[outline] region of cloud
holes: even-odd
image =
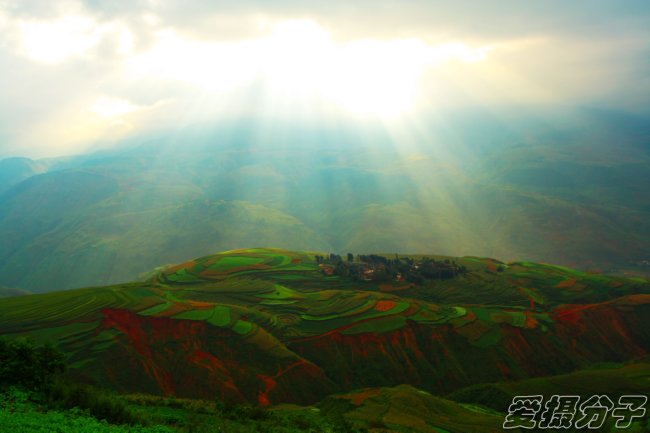
[[[344,1],[194,1],[166,0],[118,1],[98,0],[50,2],[25,0],[0,2],[0,156],[17,153],[39,155],[76,152],[99,141],[142,132],[168,121],[189,123],[243,112],[274,113],[290,110],[317,115],[335,109],[384,115],[456,105],[559,104],[592,105],[650,113],[650,9],[646,0],[561,2],[556,0],[540,2],[460,0],[456,2],[376,0]]]
[[[86,0],[85,5],[90,12],[103,17],[123,17],[140,15],[145,11],[159,17],[163,25],[207,37],[224,37],[224,30],[233,31],[237,38],[250,37],[255,31],[256,22],[249,17],[266,18],[270,20],[311,19],[337,31],[342,37],[350,39],[363,37],[388,38],[440,35],[445,38],[508,38],[552,33],[556,34],[599,35],[605,32],[625,29],[631,26],[641,28],[648,23],[649,6],[646,0],[629,0],[624,3],[605,0],[579,0],[571,2],[552,0],[540,2],[524,2],[513,0],[490,2],[482,0],[459,0],[452,3],[445,0],[416,0],[405,2],[397,0],[360,0],[353,2],[342,0],[317,1],[281,0],[270,2],[261,0],[219,1],[193,1],[169,0],[158,2],[151,1],[113,2],[106,0]],[[240,25],[228,25],[228,21],[235,22]]]

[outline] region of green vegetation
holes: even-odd
[[[503,414],[498,412],[474,409],[430,394],[406,385],[402,385],[392,388],[375,388],[358,390],[347,394],[330,396],[318,405],[326,413],[344,415],[350,419],[373,427],[380,431],[410,432],[491,433],[499,430],[503,422]]]
[[[73,409],[65,411],[55,410],[45,410],[42,406],[31,401],[28,394],[13,389],[10,393],[0,394],[0,426],[7,432],[56,433],[172,433],[172,429],[165,426],[154,426],[148,427],[120,425],[112,425],[98,420],[80,409]]]
[[[554,395],[576,395],[581,397],[584,401],[594,395],[606,395],[615,403],[621,395],[648,395],[650,391],[650,363],[643,361],[623,364],[616,364],[596,365],[566,374],[515,381],[505,381],[497,383],[481,384],[474,385],[454,391],[446,397],[463,405],[471,404],[481,408],[502,413],[506,412],[512,401],[513,397],[525,395],[542,395],[548,397]],[[645,432],[650,424],[650,417],[648,413],[642,418],[635,420],[628,431]],[[621,431],[614,426],[614,420],[610,418],[600,431],[612,432]],[[577,431],[575,428],[567,431]]]
[[[144,282],[0,299],[0,329],[7,340],[0,340],[0,382],[8,392],[18,385],[37,395],[15,420],[64,416],[88,424],[87,416],[111,424],[194,431],[345,432],[357,429],[453,433],[495,428],[512,393],[533,390],[546,394],[552,392],[555,379],[595,363],[628,362],[646,353],[650,340],[650,284],[639,280],[592,274],[555,266],[525,262],[503,263],[493,259],[472,257],[374,256],[323,259],[322,254],[258,248],[226,252],[159,269]],[[624,376],[623,370],[603,370],[570,383],[577,391],[582,383],[596,384],[606,391],[641,391],[632,381],[615,380]],[[382,278],[330,274],[326,269],[341,262],[385,269]],[[414,269],[419,281],[407,281],[391,271],[405,264]],[[63,360],[55,349],[41,344],[49,341],[66,356],[67,372],[57,380]],[[435,267],[457,270],[442,278]],[[426,275],[420,272],[425,262],[436,271]],[[21,340],[28,335],[37,345]],[[410,406],[428,415],[420,417]],[[11,364],[18,357],[29,361]],[[635,383],[647,382],[638,376]]]
[[[478,384],[457,390],[447,396],[453,400],[464,403],[475,403],[502,412],[506,411],[513,397],[519,395],[552,395],[556,394],[571,395],[577,395],[588,398],[596,394],[606,393],[610,398],[614,399],[626,394],[644,395],[650,393],[650,363],[644,362],[632,362],[625,364],[612,364],[601,366],[597,365],[565,374],[548,377],[534,378],[523,380],[484,384]]]
[[[208,269],[220,272],[226,272],[235,269],[243,267],[247,267],[262,262],[262,259],[256,258],[255,257],[239,256],[234,257],[230,256],[225,256],[219,260],[215,263],[210,265]]]
[[[21,378],[17,360],[25,356],[36,358],[47,353],[52,364],[43,367],[55,372],[44,382],[38,384],[29,380],[14,380],[0,392],[0,423],[4,431],[31,432],[115,433],[126,432],[146,433],[225,432],[253,433],[262,432],[287,433],[309,432],[316,433],[412,432],[489,433],[499,430],[512,397],[516,395],[533,394],[551,395],[560,393],[584,396],[605,393],[613,398],[626,393],[647,394],[649,389],[650,365],[646,363],[595,366],[569,374],[511,382],[474,386],[456,391],[445,398],[405,385],[388,388],[367,388],[329,396],[315,406],[278,405],[271,410],[249,405],[236,405],[217,400],[187,399],[140,394],[116,394],[62,380],[59,375],[61,354],[49,348],[23,340],[15,342],[4,342],[2,353],[6,372],[15,372]],[[630,431],[643,431],[645,420],[636,421]]]
[[[62,379],[61,375],[65,369],[64,355],[48,345],[39,346],[28,340],[18,340],[8,341],[0,338],[0,423],[5,431],[38,431],[84,432],[99,431],[113,432],[130,431],[124,428],[109,427],[107,423],[135,426],[131,431],[152,432],[150,433],[170,431],[164,428],[142,428],[138,426],[150,423],[149,419],[132,411],[123,400],[114,394],[98,390],[88,386],[71,383]]]
[[[30,341],[22,339],[8,340],[0,337],[0,391],[4,391],[10,387],[19,386],[34,390],[44,390],[51,382],[53,377],[64,370],[64,355],[49,345],[35,347]]]
[[[4,432],[118,433],[123,432],[149,433],[206,432],[222,431],[248,433],[264,431],[283,433],[312,432],[359,433],[364,431],[353,427],[341,419],[324,417],[315,408],[296,408],[272,411],[249,405],[234,405],[218,401],[212,402],[206,401],[156,397],[149,395],[118,395],[86,385],[75,384],[63,379],[60,374],[64,371],[63,354],[47,346],[38,346],[27,340],[6,341],[0,338],[0,424]]]

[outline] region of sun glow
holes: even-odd
[[[262,91],[269,111],[288,108],[323,106],[363,116],[395,117],[415,109],[418,103],[420,81],[427,70],[452,62],[470,64],[485,61],[491,46],[473,47],[461,42],[430,44],[421,39],[365,39],[341,41],[335,40],[330,32],[315,21],[305,20],[281,21],[269,26],[262,26],[257,37],[234,41],[193,40],[170,28],[157,27],[151,43],[143,49],[136,49],[133,31],[122,23],[112,22],[99,25],[91,17],[69,16],[53,21],[37,21],[21,22],[22,52],[34,61],[51,64],[86,55],[96,47],[112,45],[123,63],[125,79],[139,79],[189,84],[207,95],[216,95],[218,100],[235,99],[238,91],[254,86]],[[92,111],[107,118],[130,110],[128,106],[103,100]],[[157,21],[147,20],[148,26],[158,27]]]
[[[393,117],[407,112],[416,106],[419,80],[427,70],[448,62],[476,63],[485,60],[490,47],[472,47],[460,42],[431,45],[419,39],[370,39],[335,42],[328,31],[313,21],[285,21],[274,26],[270,34],[259,38],[235,42],[209,42],[188,40],[169,30],[160,31],[153,49],[129,59],[128,65],[135,74],[185,82],[212,92],[227,93],[255,83],[262,85],[271,100],[281,105],[296,103],[315,102],[337,107],[359,115],[373,115],[381,117]]]
[[[418,38],[357,38],[341,39],[336,33],[312,20],[259,21],[247,38],[228,39],[192,37],[152,15],[143,17],[144,30],[134,28],[133,24],[117,18],[106,22],[86,14],[80,9],[53,19],[37,18],[21,18],[11,21],[0,11],[0,27],[13,43],[13,54],[29,60],[37,67],[53,69],[52,76],[62,74],[74,61],[82,71],[86,65],[110,65],[104,78],[95,82],[96,71],[83,77],[85,94],[69,105],[67,113],[74,113],[74,129],[55,116],[42,122],[37,129],[50,138],[56,136],[62,146],[155,128],[172,121],[185,124],[250,116],[272,122],[279,119],[331,122],[351,119],[371,122],[375,118],[401,124],[404,116],[425,107],[444,105],[446,95],[429,91],[432,81],[439,88],[446,88],[430,71],[451,67],[455,78],[460,66],[461,74],[481,67],[481,73],[495,68],[487,59],[492,47],[488,45],[471,45],[458,41],[433,42]],[[503,52],[501,46],[495,45],[495,51]],[[143,105],[135,105],[136,101],[148,101]]]
[[[122,116],[138,109],[138,107],[128,101],[116,98],[104,96],[101,96],[90,106],[89,110],[100,117],[108,119]]]

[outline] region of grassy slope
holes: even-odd
[[[5,335],[29,335],[40,341],[53,341],[69,355],[73,377],[126,391],[139,391],[195,397],[218,395],[231,401],[248,401],[266,405],[280,401],[311,403],[336,390],[409,383],[438,393],[475,383],[560,373],[594,362],[624,360],[647,353],[649,289],[647,282],[584,273],[560,267],[522,262],[506,264],[490,259],[468,257],[457,259],[471,270],[467,276],[413,288],[403,283],[363,283],[323,275],[311,254],[269,249],[228,251],[166,268],[146,282],[4,299],[0,302],[0,328]]]
[[[503,422],[503,414],[470,405],[463,405],[430,394],[407,385],[401,385],[393,388],[369,388],[332,396],[319,403],[320,409],[329,414],[340,414],[362,425],[369,426],[371,431],[417,432],[428,433],[462,433],[466,432],[487,433],[498,431]]]
[[[448,432],[453,433],[502,431],[501,426],[513,397],[525,395],[542,395],[547,398],[553,395],[580,395],[584,400],[594,395],[608,395],[615,403],[620,395],[647,395],[650,391],[650,365],[646,362],[618,365],[604,365],[555,376],[472,386],[454,392],[443,398],[406,385],[389,388],[368,388],[330,396],[317,405],[327,414],[341,414],[365,426],[374,426],[371,431],[381,432],[387,429],[391,431],[433,433]],[[629,431],[644,432],[650,428],[650,414],[634,422]],[[617,431],[610,419],[602,431]],[[559,431],[576,431],[571,429]]]
[[[504,406],[514,394],[536,392],[546,394],[567,388],[584,392],[646,392],[647,364],[584,371],[534,379],[527,377],[567,372],[579,366],[604,361],[622,361],[647,354],[648,282],[586,273],[557,266],[524,262],[503,263],[494,259],[471,257],[453,259],[470,269],[468,275],[416,287],[396,282],[359,282],[323,275],[311,254],[275,249],[246,249],[211,255],[160,270],[145,282],[0,299],[0,330],[8,336],[26,335],[43,342],[52,341],[69,355],[71,376],[120,390],[223,399],[269,405],[285,402],[314,403],[324,398],[317,408],[329,416],[341,416],[372,431],[436,432],[495,431],[501,423]],[[133,397],[133,404],[166,420],[211,419],[209,414],[193,414],[190,403],[174,408],[156,397]],[[306,418],[279,422],[287,432],[304,422],[321,425],[312,407],[277,406],[279,416]],[[29,410],[11,419],[17,427],[34,421],[34,428],[68,414],[38,414]],[[495,384],[465,388],[449,396],[463,405],[431,394],[491,380]],[[220,425],[248,432],[260,427],[255,422],[237,423],[223,419]],[[492,406],[498,412],[477,408],[476,403]],[[529,353],[520,337],[532,342]],[[91,421],[80,419],[65,422],[84,424]],[[507,377],[521,380],[496,383]]]
[[[157,426],[149,428],[144,427],[122,426],[109,425],[102,423],[91,417],[75,414],[51,411],[44,413],[40,411],[38,407],[33,408],[26,408],[19,412],[14,411],[10,411],[0,408],[0,424],[6,432],[52,433],[166,433],[172,431],[162,426]]]
[[[577,395],[588,398],[593,395],[605,393],[615,401],[619,396],[627,394],[641,395],[646,394],[650,391],[650,363],[641,361],[624,364],[603,364],[561,375],[547,377],[497,383],[475,385],[457,390],[447,397],[458,402],[480,404],[498,411],[506,411],[513,397],[519,395],[544,395],[548,396],[556,394],[571,395]]]
[[[626,393],[647,394],[650,390],[650,385],[647,379],[650,371],[648,363],[635,363],[624,365],[605,365],[568,374],[520,381],[470,387],[453,393],[443,398],[407,385],[385,388],[366,388],[329,396],[314,406],[278,405],[267,411],[245,406],[230,406],[212,401],[163,397],[141,394],[129,394],[120,396],[134,411],[144,413],[149,421],[156,425],[145,428],[129,426],[111,426],[76,411],[44,411],[37,404],[21,401],[9,403],[0,399],[0,424],[8,431],[32,432],[59,431],[68,433],[140,431],[148,433],[176,431],[212,432],[221,431],[248,433],[267,431],[290,433],[309,431],[313,433],[354,432],[356,427],[372,433],[396,432],[401,433],[489,433],[500,431],[507,408],[513,396],[539,394],[548,396],[555,394],[576,394],[586,397],[596,394],[607,394],[615,400],[618,395]],[[647,431],[650,416],[635,422],[628,431],[635,433]],[[617,432],[610,421],[602,431]],[[52,430],[53,425],[60,430]]]
[[[446,397],[462,404],[476,405],[504,413],[507,411],[513,397],[525,395],[542,395],[547,398],[553,395],[577,395],[581,397],[583,402],[595,395],[606,395],[616,404],[620,396],[627,395],[648,395],[650,391],[650,364],[646,361],[623,364],[605,364],[561,375],[517,381],[509,381],[498,383],[476,385],[457,390]],[[650,431],[650,404],[646,404],[646,411],[645,416],[634,421],[627,431],[640,433]],[[599,431],[608,432],[622,431],[614,426],[614,420],[610,417]],[[578,431],[573,429],[563,431]]]
[[[132,412],[142,414],[147,421],[147,426],[110,424],[76,408],[69,410],[52,409],[37,401],[25,397],[24,393],[12,391],[5,395],[0,392],[0,426],[3,432],[10,433],[157,433],[187,432],[202,433],[214,432],[257,433],[268,430],[277,433],[297,433],[307,431],[315,433],[339,431],[343,433],[358,433],[352,429],[346,430],[336,429],[342,423],[332,417],[324,417],[316,407],[294,407],[270,411],[246,406],[225,406],[216,404],[212,401],[163,398],[150,395],[134,394],[117,397],[126,403]]]
[[[306,248],[312,245],[327,246],[318,234],[290,215],[263,205],[240,201],[215,201],[206,199],[200,191],[185,182],[174,183],[173,177],[162,183],[155,181],[155,187],[149,186],[148,182],[135,188],[119,184],[114,177],[95,174],[91,171],[66,171],[37,176],[22,184],[20,189],[5,197],[0,214],[0,271],[4,285],[32,288],[35,292],[45,292],[57,289],[104,284],[133,280],[138,275],[162,263],[172,263],[200,254],[206,254],[216,250],[261,242],[267,244],[289,243],[298,248]]]

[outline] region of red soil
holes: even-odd
[[[351,400],[352,404],[356,406],[359,406],[367,399],[378,395],[382,392],[380,388],[370,388],[368,389],[362,390],[358,392],[345,395],[344,398]]]
[[[113,309],[103,309],[102,313],[104,317],[97,331],[116,329],[121,333],[116,337],[117,343],[105,355],[98,359],[100,366],[105,372],[100,375],[109,378],[116,389],[132,392],[160,392],[166,395],[200,398],[213,398],[217,396],[233,402],[257,402],[264,405],[280,402],[313,403],[333,390],[331,381],[325,377],[321,369],[305,360],[297,357],[278,358],[230,330],[211,326],[205,322],[140,316],[129,310]]]
[[[558,283],[555,287],[558,288],[568,288],[572,287],[576,284],[577,280],[575,278],[571,278],[571,279],[564,280]]]
[[[385,312],[390,310],[394,308],[396,304],[396,302],[391,300],[380,300],[376,302],[374,309],[377,311],[381,312]]]

